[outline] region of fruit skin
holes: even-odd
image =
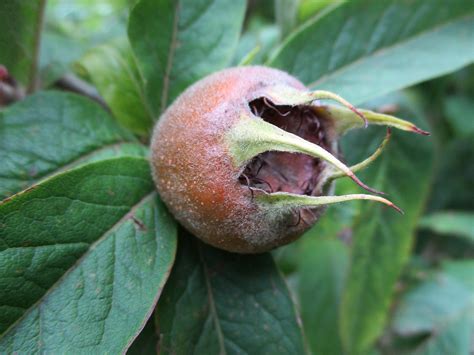
[[[314,223],[323,208],[314,209],[305,218],[305,223],[298,223],[298,214],[294,211],[278,211],[256,203],[248,187],[240,183],[238,179],[245,166],[235,166],[225,143],[225,135],[240,118],[242,111],[250,115],[249,102],[259,97],[259,91],[269,86],[278,85],[285,85],[302,90],[306,90],[305,86],[296,79],[279,70],[258,66],[227,69],[213,74],[197,82],[183,93],[164,113],[154,129],[151,146],[151,162],[154,180],[161,197],[178,221],[187,229],[205,242],[219,248],[234,252],[245,253],[257,253],[267,251],[290,242],[298,237]],[[309,210],[301,210],[303,214]]]

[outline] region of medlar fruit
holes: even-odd
[[[379,193],[364,184],[354,175],[354,171],[364,167],[373,160],[377,153],[351,170],[338,159],[338,138],[349,129],[372,123],[390,126],[409,131],[427,134],[409,122],[387,115],[356,109],[338,95],[325,91],[310,91],[297,79],[281,71],[261,66],[252,66],[227,69],[213,74],[197,82],[180,95],[161,117],[154,130],[151,146],[151,163],[155,183],[162,199],[180,223],[204,242],[229,251],[243,253],[257,253],[267,251],[295,240],[316,222],[328,204],[357,199],[367,199],[381,202],[398,209],[394,204],[382,197],[364,194],[333,196],[332,180],[341,176],[348,176],[368,191]],[[322,98],[338,101],[341,105],[333,106],[321,103]]]

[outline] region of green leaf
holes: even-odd
[[[160,115],[169,104],[185,89],[194,82],[208,74],[223,68],[231,61],[241,29],[245,7],[245,0],[141,0],[135,7],[130,15],[128,32],[131,45],[138,62],[138,66],[144,78],[147,98],[156,118]]]
[[[275,15],[276,21],[280,29],[281,38],[284,38],[293,30],[297,23],[297,17],[299,1],[295,0],[275,0]]]
[[[433,212],[441,210],[455,210],[468,211],[473,209],[474,193],[474,164],[470,163],[474,154],[474,146],[472,143],[472,138],[466,138],[455,140],[441,151],[439,166],[431,193],[429,207],[429,211]]]
[[[444,105],[445,114],[451,127],[457,137],[470,137],[474,136],[474,121],[472,118],[472,112],[474,112],[474,100],[466,96],[455,95],[450,97],[445,100]]]
[[[0,353],[74,353],[78,351],[97,353],[119,353],[126,349],[144,325],[155,304],[173,263],[176,245],[176,224],[158,199],[151,180],[148,161],[143,158],[123,157],[93,163],[59,174],[0,204],[0,328]]]
[[[42,36],[40,55],[40,61],[41,81],[43,88],[51,85],[62,76],[70,69],[70,65],[76,60],[80,58],[87,50],[86,44],[81,42],[79,39],[70,37],[65,33],[59,29],[46,24]]]
[[[355,104],[359,104],[373,98],[458,69],[474,61],[474,48],[472,41],[474,34],[474,1],[452,0],[447,7],[444,0],[413,0],[409,1],[389,0],[351,0],[317,17],[291,36],[276,53],[269,64],[287,71],[304,81],[309,87],[333,91]]]
[[[46,1],[44,0],[31,1],[17,0],[7,0],[0,2],[0,41],[0,63],[7,67],[8,70],[13,77],[24,85],[30,85],[34,82],[37,70],[38,51],[39,47],[43,12]]]
[[[307,20],[312,17],[325,8],[331,5],[340,5],[344,0],[300,0],[298,12],[298,17],[300,22],[303,22]]]
[[[42,178],[83,162],[124,153],[125,149],[128,155],[143,155],[147,152],[144,147],[138,144],[134,137],[119,127],[99,105],[83,97],[75,95],[57,92],[43,92],[32,96],[0,112],[0,177],[0,200],[25,188]]]
[[[65,74],[74,62],[80,58],[91,48],[109,41],[115,38],[126,36],[126,24],[128,17],[130,0],[103,0],[99,1],[83,0],[47,0],[47,5],[45,17],[45,24],[42,37],[40,58],[41,76],[43,87],[51,84]]]
[[[470,338],[474,329],[472,319],[474,311],[474,263],[470,261],[450,262],[444,266],[444,271],[437,274],[421,284],[407,292],[401,299],[394,318],[393,327],[398,334],[413,337],[425,334],[423,341],[419,342],[413,352],[417,354],[457,354],[461,355],[470,353]]]
[[[147,104],[145,98],[144,88],[129,45],[127,39],[122,39],[95,48],[90,51],[80,60],[79,65],[83,67],[88,73],[90,78],[106,101],[116,119],[125,127],[136,133],[144,136],[149,134],[152,128],[153,121],[150,113],[147,108]]]
[[[305,238],[300,245],[299,262],[298,272],[299,270],[298,294],[304,328],[311,348],[314,354],[329,354],[334,355],[343,354],[342,344],[339,334],[339,307],[349,259],[349,248],[338,239],[324,238],[320,236],[310,236],[313,238]]]
[[[474,295],[474,259],[468,259],[464,260],[445,260],[442,264],[442,269],[445,274],[460,282]]]
[[[240,39],[232,63],[233,66],[241,65],[242,62],[245,65],[256,65],[265,63],[271,50],[275,47],[279,40],[280,34],[279,28],[273,23],[267,22],[258,17],[250,19],[245,32]]]
[[[152,316],[138,336],[128,350],[126,355],[156,355],[158,352],[157,346],[159,340],[155,323],[154,317]]]
[[[158,306],[157,313],[161,341],[159,350],[164,354],[235,354],[239,353],[258,354],[303,354],[304,350],[301,330],[297,321],[294,306],[286,286],[269,254],[253,255],[242,255],[225,252],[208,246],[196,240],[190,235],[185,235],[180,238],[176,263]]]
[[[369,203],[361,204],[360,212],[353,230],[353,246],[349,270],[341,307],[341,332],[346,351],[355,354],[367,352],[384,327],[391,301],[392,293],[396,281],[409,255],[415,229],[428,193],[433,161],[432,145],[430,138],[398,131],[393,133],[392,139],[383,154],[365,171],[361,172],[361,178],[371,186],[387,193],[391,200],[406,212],[403,216],[381,206]],[[349,161],[359,161],[373,152],[383,137],[384,133],[374,129],[354,131],[343,146]],[[415,124],[424,127],[422,115],[417,109],[417,102],[414,97],[394,96],[381,100],[380,104],[394,104],[402,109],[396,115],[410,118]]]
[[[426,216],[422,218],[419,224],[419,227],[427,229],[443,235],[452,235],[462,237],[474,243],[474,213],[470,212],[456,212],[452,211],[445,212],[437,212]]]

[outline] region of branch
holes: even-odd
[[[40,51],[41,43],[42,31],[44,19],[44,15],[46,4],[46,0],[40,0],[37,17],[34,42],[33,55],[30,72],[30,81],[27,90],[29,94],[37,90],[39,85],[39,74],[38,72]]]
[[[98,92],[95,87],[73,74],[65,74],[64,76],[55,82],[54,86],[68,91],[74,92],[87,97],[97,102],[106,109],[109,110],[108,106]]]

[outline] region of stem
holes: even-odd
[[[34,44],[33,51],[33,55],[30,72],[30,81],[27,89],[27,93],[30,94],[37,90],[39,85],[39,76],[38,72],[39,64],[39,59],[41,43],[42,31],[43,26],[45,9],[47,0],[39,0],[39,5],[36,25],[35,30]]]
[[[391,135],[391,131],[390,128],[387,128],[387,133],[385,138],[381,144],[374,153],[363,161],[350,167],[350,170],[355,173],[356,172],[361,170],[367,167],[368,166],[379,157],[385,148],[390,139]],[[331,181],[338,178],[345,177],[345,174],[344,174],[340,172],[334,172],[333,174],[328,177],[328,181]]]
[[[72,74],[67,74],[63,76],[63,77],[56,81],[55,86],[63,89],[69,91],[74,92],[87,97],[97,102],[104,107],[108,109],[108,107],[106,103],[97,91],[94,86],[91,85],[85,81],[82,80],[78,77]]]

